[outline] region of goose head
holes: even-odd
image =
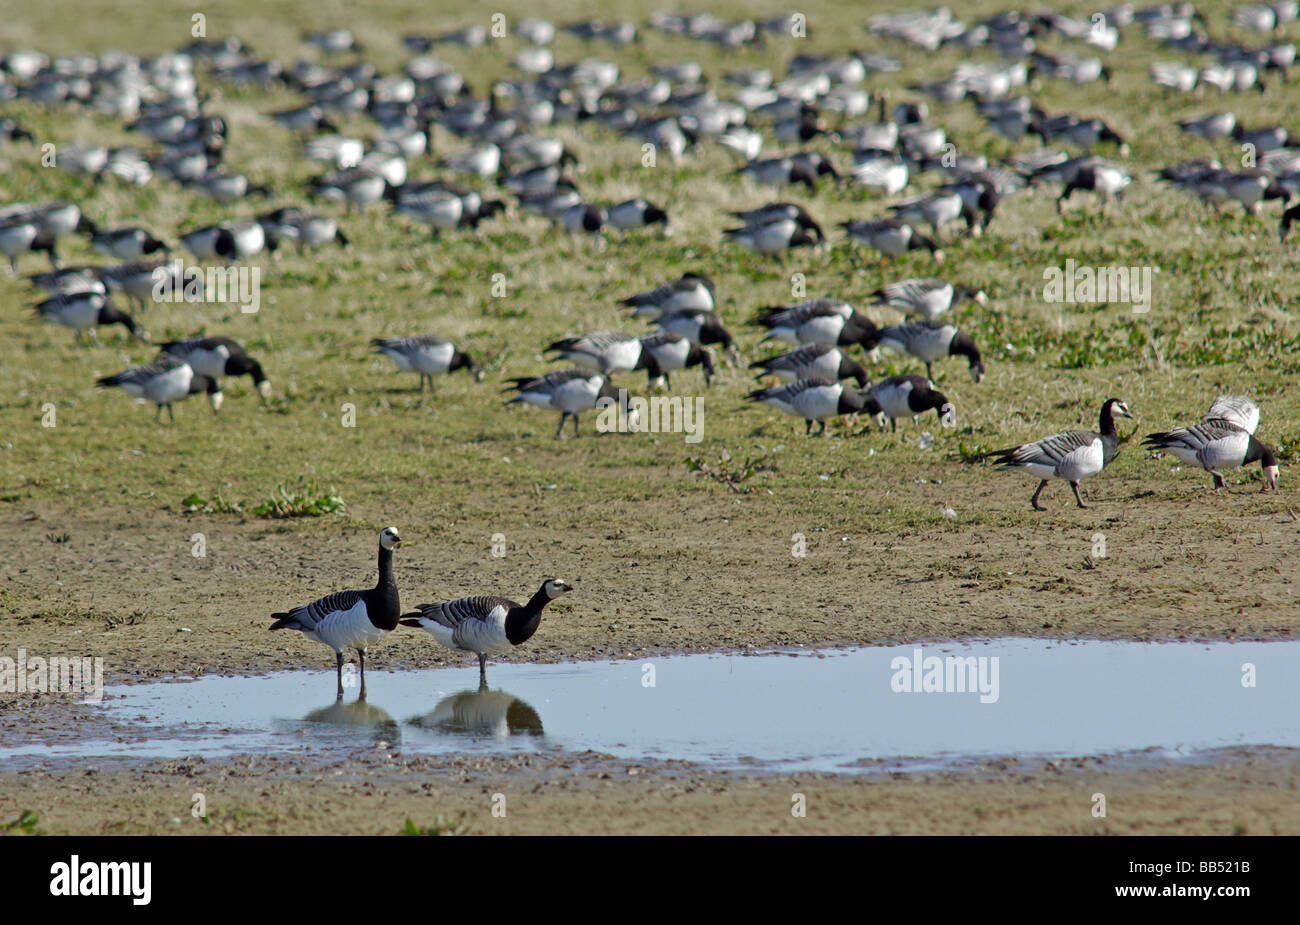
[[[574,590],[571,584],[560,578],[552,578],[545,581],[543,585],[543,590],[549,600],[553,600],[558,597]]]
[[[391,551],[397,548],[401,545],[401,539],[396,527],[388,526],[381,532],[379,540],[381,547],[386,550]]]

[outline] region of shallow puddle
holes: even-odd
[[[686,655],[642,660],[553,664],[488,664],[489,691],[477,692],[477,665],[435,670],[367,673],[368,701],[335,703],[333,670],[110,686],[99,708],[117,729],[117,737],[4,749],[11,758],[218,756],[261,751],[328,751],[382,743],[408,754],[592,750],[632,760],[684,759],[716,767],[830,771],[949,767],[984,758],[1110,755],[1142,751],[1162,757],[1185,757],[1229,746],[1300,746],[1300,643],[1132,643],[1002,639],[757,655]]]

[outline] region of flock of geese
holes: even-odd
[[[260,56],[237,39],[201,40],[151,59],[122,53],[60,56],[13,48],[0,55],[0,99],[116,119],[142,143],[115,147],[59,138],[52,166],[107,184],[173,183],[245,213],[199,228],[99,227],[94,201],[17,202],[0,208],[0,248],[15,274],[36,253],[50,266],[26,278],[44,297],[33,306],[37,317],[73,329],[78,344],[97,340],[97,328],[116,325],[144,343],[151,339],[139,319],[181,248],[201,263],[234,265],[291,245],[299,255],[352,246],[337,214],[380,208],[438,237],[535,214],[569,235],[622,244],[638,234],[677,234],[671,210],[642,196],[605,203],[585,196],[575,179],[582,165],[555,128],[621,135],[679,164],[712,145],[736,157],[733,184],[777,190],[771,201],[719,217],[722,242],[779,261],[794,248],[833,246],[811,207],[827,183],[853,187],[874,214],[842,222],[839,245],[874,252],[884,264],[915,252],[938,273],[947,249],[992,232],[1000,205],[1035,188],[1054,187],[1059,210],[1078,193],[1118,201],[1135,178],[1123,164],[1130,145],[1117,128],[1091,113],[1048,112],[1029,94],[1043,79],[1078,84],[1114,81],[1107,59],[1121,42],[1149,42],[1169,55],[1149,70],[1159,94],[1268,92],[1295,62],[1295,46],[1279,35],[1298,19],[1297,2],[1239,6],[1228,23],[1211,23],[1189,3],[1114,6],[1084,21],[1045,8],[962,22],[948,8],[880,14],[865,24],[875,42],[930,53],[942,46],[993,52],[928,82],[866,89],[868,78],[886,85],[901,61],[876,50],[823,55],[800,49],[780,76],[765,68],[734,68],[707,77],[694,61],[659,62],[642,78],[627,78],[608,56],[649,29],[727,51],[798,33],[799,13],[763,20],[726,20],[707,13],[653,12],[646,23],[584,21],[557,26],[535,17],[512,23],[515,78],[496,82],[481,97],[436,50],[450,46],[475,49],[497,39],[482,26],[402,37],[411,57],[394,73],[379,72],[347,29],[304,35],[319,59],[290,65]],[[975,385],[987,374],[975,339],[946,317],[955,304],[989,305],[985,291],[933,275],[897,280],[870,294],[874,305],[899,309],[907,320],[882,327],[846,299],[828,295],[756,310],[751,326],[789,349],[748,364],[763,384],[744,397],[821,428],[837,416],[874,414],[882,427],[932,412],[947,426],[955,423],[955,402],[934,384],[935,363],[963,361]],[[621,395],[613,376],[645,372],[648,389],[672,388],[671,374],[698,368],[707,387],[742,348],[721,317],[714,281],[690,272],[620,300],[629,317],[654,325],[648,334],[601,328],[556,339],[542,349],[568,367],[505,379],[508,404],[529,404],[559,413],[558,439],[568,422]],[[365,649],[400,625],[425,629],[445,646],[486,656],[530,639],[547,604],[573,587],[553,577],[524,605],[499,597],[468,597],[401,612],[391,561],[400,537],[389,527],[380,536],[379,583],[371,590],[338,592],[279,615],[272,629],[296,629],[334,649],[341,670],[344,649]],[[1234,170],[1211,158],[1169,165],[1157,178],[1217,211],[1234,202],[1253,217],[1282,202],[1278,231],[1284,241],[1300,211],[1300,154],[1283,126],[1245,125],[1226,109],[1180,120],[1177,128],[1209,151],[1222,140],[1251,146],[1256,165]],[[98,380],[175,416],[174,404],[201,393],[219,411],[224,378],[247,375],[264,400],[272,389],[264,366],[231,337],[199,335],[163,343],[154,360]],[[302,190],[315,204],[275,202],[291,191],[255,182],[228,160],[230,126],[201,82],[249,90],[291,89],[299,103],[263,116],[289,134],[303,159],[324,165]],[[1277,487],[1275,451],[1255,438],[1260,410],[1248,397],[1216,398],[1202,422],[1148,435],[1144,444],[1209,471],[1218,490],[1224,470],[1260,462],[1266,488]],[[1052,478],[1068,481],[1081,508],[1079,483],[1102,472],[1120,450],[1116,419],[1134,416],[1124,401],[1111,397],[1101,407],[1098,431],[1067,431],[989,455],[1001,466],[1038,476],[1032,507]],[[454,342],[430,333],[373,339],[372,349],[432,390],[436,378],[462,370],[481,383],[484,367]],[[934,114],[965,104],[1019,152],[1001,160],[955,146]],[[79,236],[111,263],[60,266],[59,242]],[[883,347],[925,368],[874,380],[868,371]],[[0,144],[39,150],[29,128],[0,116]],[[561,64],[551,48],[561,29],[583,42],[589,56]],[[461,148],[433,153],[435,129],[460,139]],[[371,126],[367,138],[341,134],[343,120]],[[1233,30],[1248,42],[1211,38]]]

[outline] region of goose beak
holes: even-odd
[[[1277,482],[1279,475],[1279,467],[1275,465],[1264,467],[1265,487],[1263,490],[1277,490]]]

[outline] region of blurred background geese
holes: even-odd
[[[535,634],[539,626],[544,608],[558,597],[575,589],[560,577],[546,580],[525,606],[500,596],[466,597],[444,602],[418,605],[415,612],[403,615],[401,623],[406,626],[425,629],[442,645],[453,650],[477,654],[480,668],[480,685],[486,685],[486,660],[488,655],[508,650],[525,642]]]
[[[434,389],[434,376],[447,374],[462,368],[467,369],[477,383],[483,380],[483,370],[468,354],[458,349],[449,340],[430,334],[407,337],[374,338],[370,343],[376,351],[392,359],[401,372],[416,372],[420,376],[419,388],[423,393],[427,379],[430,391]]]
[[[1039,495],[1052,477],[1069,481],[1079,508],[1086,508],[1079,491],[1079,483],[1082,479],[1097,475],[1114,459],[1120,447],[1114,419],[1116,415],[1127,418],[1134,417],[1122,400],[1110,398],[1101,407],[1098,432],[1082,431],[1062,432],[1022,446],[992,452],[1001,469],[1024,469],[1040,477],[1041,481],[1031,499],[1031,506],[1038,511],[1045,510],[1038,503]]]
[[[834,382],[846,379],[855,379],[861,389],[870,385],[864,368],[838,347],[823,344],[811,343],[766,359],[751,363],[749,368],[762,370],[758,376],[773,374],[788,382],[816,378]]]
[[[1276,489],[1279,467],[1274,450],[1252,436],[1259,422],[1259,409],[1251,400],[1238,396],[1220,396],[1212,404],[1202,422],[1184,427],[1175,427],[1168,432],[1148,434],[1143,441],[1143,445],[1155,449],[1168,451],[1188,465],[1198,465],[1211,474],[1214,491],[1223,489],[1226,483],[1220,470],[1240,467],[1259,461],[1264,479],[1264,489]]]
[[[964,286],[956,286],[938,277],[925,278],[912,278],[890,283],[872,293],[878,304],[886,304],[912,315],[917,315],[925,319],[931,319],[949,311],[954,304],[968,299],[987,307],[988,301],[986,294],[981,290]]]
[[[573,368],[549,373],[539,377],[518,377],[508,380],[512,384],[508,389],[515,389],[518,394],[508,401],[507,405],[520,402],[562,411],[555,437],[562,437],[565,419],[572,415],[575,437],[579,432],[579,414],[583,411],[595,409],[601,398],[616,402],[619,398],[619,390],[610,384],[604,375],[588,369]],[[629,430],[633,429],[635,421],[629,420]],[[633,410],[628,417],[635,417]]]
[[[217,382],[225,376],[247,375],[252,379],[254,387],[262,399],[269,399],[271,392],[271,384],[258,361],[248,356],[243,347],[230,338],[196,336],[161,344],[162,353],[186,362],[199,374]]]
[[[865,395],[841,383],[819,378],[800,379],[788,385],[776,385],[752,391],[747,396],[748,401],[764,403],[794,417],[803,417],[806,421],[806,435],[811,435],[813,422],[817,421],[820,425],[819,435],[826,431],[825,419],[832,416],[854,414],[863,410],[867,402]]]
[[[170,420],[174,421],[173,403],[199,391],[207,391],[215,411],[220,406],[220,399],[211,397],[220,394],[213,383],[203,377],[197,377],[191,367],[183,361],[169,355],[165,355],[153,361],[98,380],[96,384],[102,387],[121,387],[128,395],[152,401],[157,405],[156,421],[160,421],[162,408],[167,407]]]
[[[74,330],[76,343],[81,343],[88,331],[91,339],[97,339],[96,328],[103,325],[120,324],[132,335],[144,341],[148,341],[148,333],[139,327],[132,317],[116,308],[106,295],[94,292],[74,292],[55,296],[34,306],[34,310],[44,320],[61,324]]]
[[[646,317],[653,320],[666,313],[683,309],[710,311],[714,308],[716,293],[714,283],[707,277],[687,272],[677,280],[663,284],[657,287],[620,300],[620,304],[633,309],[633,317]]]
[[[891,432],[897,430],[897,418],[910,416],[915,424],[919,427],[919,415],[933,409],[941,419],[946,419],[947,426],[952,426],[955,422],[953,406],[944,394],[936,390],[928,379],[914,374],[902,374],[888,377],[872,385],[867,391],[868,403],[867,410],[873,414],[882,414],[890,420]]]
[[[343,650],[349,648],[357,650],[360,658],[360,698],[365,699],[364,665],[367,647],[383,639],[397,627],[401,612],[399,593],[393,574],[392,563],[393,550],[400,546],[401,540],[396,527],[385,527],[379,536],[378,581],[374,589],[337,591],[287,612],[271,614],[275,620],[269,630],[291,629],[301,631],[307,638],[330,646],[336,654],[337,686],[337,699],[343,699]]]
[[[845,300],[832,298],[819,298],[788,306],[771,306],[761,310],[754,323],[769,330],[763,341],[778,340],[794,345],[815,343],[830,346],[843,346],[869,343],[878,330],[871,320],[859,313]]]
[[[969,335],[953,324],[937,320],[913,320],[902,324],[889,326],[879,330],[875,337],[875,345],[880,346],[915,357],[925,364],[927,378],[933,378],[932,367],[933,362],[945,356],[962,356],[967,358],[971,377],[977,385],[985,375],[980,352]]]

